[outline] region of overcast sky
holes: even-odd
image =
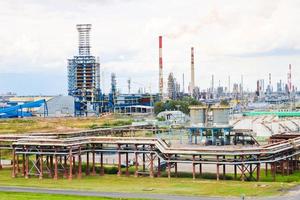
[[[127,92],[127,79],[131,77],[133,93],[141,86],[153,92],[158,92],[158,36],[163,35],[163,48],[165,89],[168,74],[172,71],[182,84],[182,73],[186,74],[185,85],[190,81],[190,47],[195,46],[195,61],[196,83],[202,90],[210,86],[211,74],[215,74],[215,84],[227,85],[228,76],[231,75],[231,83],[240,81],[243,74],[245,87],[254,90],[257,79],[266,79],[271,71],[273,84],[281,79],[286,82],[287,76],[288,64],[291,63],[293,68],[293,82],[296,86],[300,85],[300,47],[300,0],[290,0],[231,0],[222,1],[192,0],[41,0],[0,0],[0,93],[11,91],[21,95],[28,94],[67,94],[67,59],[78,54],[78,36],[75,24],[82,23],[92,23],[91,37],[92,54],[100,58],[101,66],[102,89],[107,92],[109,88],[110,72],[116,72],[118,86],[123,93]]]

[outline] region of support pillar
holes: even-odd
[[[226,166],[227,165],[223,164],[223,180],[227,179],[226,178]],[[223,156],[224,161],[225,160],[225,156]]]
[[[244,155],[242,155],[242,168],[241,172],[242,170],[241,180],[244,181],[245,179],[245,168],[244,159]]]
[[[43,155],[40,155],[39,158],[39,164],[40,170],[39,179],[42,179],[43,177]]]
[[[122,145],[118,144],[118,171],[117,175],[120,176],[122,175],[121,162],[121,151],[120,153],[121,146]]]
[[[199,174],[201,178],[202,176],[202,164],[200,163],[199,166]],[[202,157],[200,154],[199,157],[201,163]],[[202,135],[202,132],[201,133]],[[202,139],[202,136],[201,137]]]
[[[238,165],[234,164],[234,178],[236,181],[237,177],[237,166]],[[236,163],[237,156],[234,156],[234,160]]]
[[[170,159],[170,155],[168,155],[168,161],[167,166],[168,170],[167,168],[168,172],[167,170],[169,180],[171,177],[171,166]]]
[[[81,147],[79,147],[78,160],[78,176],[77,174],[78,179],[81,179],[82,177],[82,162],[81,151]]]
[[[95,164],[95,146],[93,145],[92,159],[92,175],[95,176],[96,175]]]
[[[218,182],[219,180],[219,163],[218,165],[219,161],[219,156],[217,156],[217,164],[216,165],[217,169],[217,173],[216,176]]]
[[[174,163],[174,167],[175,175],[176,179],[178,176],[178,167],[177,163]]]
[[[100,155],[100,176],[104,176],[104,171],[103,158],[103,153],[101,150]]]
[[[69,154],[69,175],[68,179],[71,180],[72,180],[73,170],[73,158],[72,151],[72,147],[70,147]]]
[[[195,170],[195,155],[193,155],[192,171],[193,179],[194,181],[196,179]]]
[[[26,163],[25,158],[25,154],[22,154],[22,174],[25,178],[26,173],[25,166],[25,161]],[[23,148],[23,153],[25,151]]]
[[[54,178],[53,176],[54,180],[56,180],[58,179],[58,159],[57,154],[55,154],[54,161]]]
[[[86,155],[86,175],[90,175],[90,171],[89,160],[89,149]]]
[[[13,149],[13,153],[12,168],[12,178],[15,178],[16,176],[16,162],[15,164],[16,156],[16,152],[14,147]]]
[[[160,177],[161,175],[161,166],[160,159],[158,156],[158,160],[157,173],[157,177]]]
[[[68,177],[67,173],[68,175],[67,168],[67,156],[64,156],[64,177],[66,178]]]
[[[150,174],[149,174],[152,179],[154,176],[154,163],[153,165],[154,156],[152,152],[153,145],[152,147],[151,145],[150,150],[151,148],[150,157]]]
[[[260,165],[262,164],[258,163],[257,166],[257,172],[256,177],[256,181],[260,181]]]
[[[138,158],[137,145],[135,145],[135,175],[133,176],[138,177]]]
[[[128,152],[126,152],[125,155],[126,169],[126,173],[125,171],[126,176],[129,176],[129,161]]]
[[[19,155],[16,155],[16,174],[20,173],[19,159]]]
[[[25,161],[25,179],[28,179],[29,177],[29,156],[27,154],[27,150],[26,148]]]

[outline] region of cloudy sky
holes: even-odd
[[[180,83],[184,72],[186,86],[190,79],[190,47],[195,46],[195,60],[196,82],[202,90],[210,86],[211,74],[215,74],[215,84],[227,85],[228,76],[231,75],[231,82],[240,82],[240,76],[244,76],[244,87],[253,90],[257,79],[267,79],[270,71],[274,83],[280,80],[286,81],[289,62],[293,67],[293,82],[296,86],[300,85],[300,47],[300,1],[294,0],[228,0],[224,1],[218,0],[213,1],[199,0],[50,0],[0,0],[0,23],[1,27],[0,36],[0,93],[11,91],[21,95],[28,94],[67,94],[67,59],[77,54],[78,35],[76,29],[76,23],[92,23],[91,37],[92,47],[92,54],[100,58],[101,67],[102,88],[106,93],[109,89],[110,72],[116,72],[118,86],[122,92],[127,92],[127,79],[131,78],[134,93],[141,86],[153,92],[158,92],[158,36],[163,34],[164,77],[165,81],[170,72],[174,73]]]

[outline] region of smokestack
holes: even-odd
[[[193,94],[194,89],[195,85],[195,81],[194,66],[194,47],[191,47],[191,86],[190,91],[191,89],[191,94]]]
[[[185,93],[185,86],[184,73],[182,75],[182,83],[183,87],[182,85],[183,89],[182,92]]]
[[[162,97],[163,95],[163,66],[162,51],[162,36],[159,36],[159,92]]]
[[[292,75],[291,68],[291,64],[289,64],[289,68],[288,79],[288,88],[290,93],[292,90],[292,80],[291,82]]]
[[[76,25],[79,35],[79,55],[82,56],[86,56],[90,55],[90,38],[91,24],[77,24],[77,27]]]

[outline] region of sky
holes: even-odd
[[[166,89],[168,73],[173,72],[179,83],[182,83],[182,74],[185,73],[185,92],[190,81],[190,47],[195,47],[195,73],[196,85],[203,89],[210,87],[212,73],[215,78],[215,85],[228,85],[228,76],[231,76],[231,83],[240,83],[242,74],[244,79],[244,88],[253,91],[256,86],[256,79],[268,79],[268,74],[272,72],[272,81],[273,87],[280,80],[287,81],[288,64],[292,64],[293,77],[292,81],[295,86],[300,86],[300,48],[300,0],[228,0],[224,1],[218,0],[102,0],[8,0],[0,0],[0,94],[6,92],[15,92],[20,95],[35,95],[42,94],[46,95],[67,94],[67,59],[78,54],[78,35],[75,24],[86,23],[92,24],[91,37],[92,54],[100,59],[101,67],[101,87],[104,92],[108,92],[110,88],[110,73],[116,73],[118,87],[121,92],[128,93],[127,81],[130,77],[132,84],[132,92],[136,92],[141,86],[150,92],[158,92],[158,36],[163,35],[164,86]]]

